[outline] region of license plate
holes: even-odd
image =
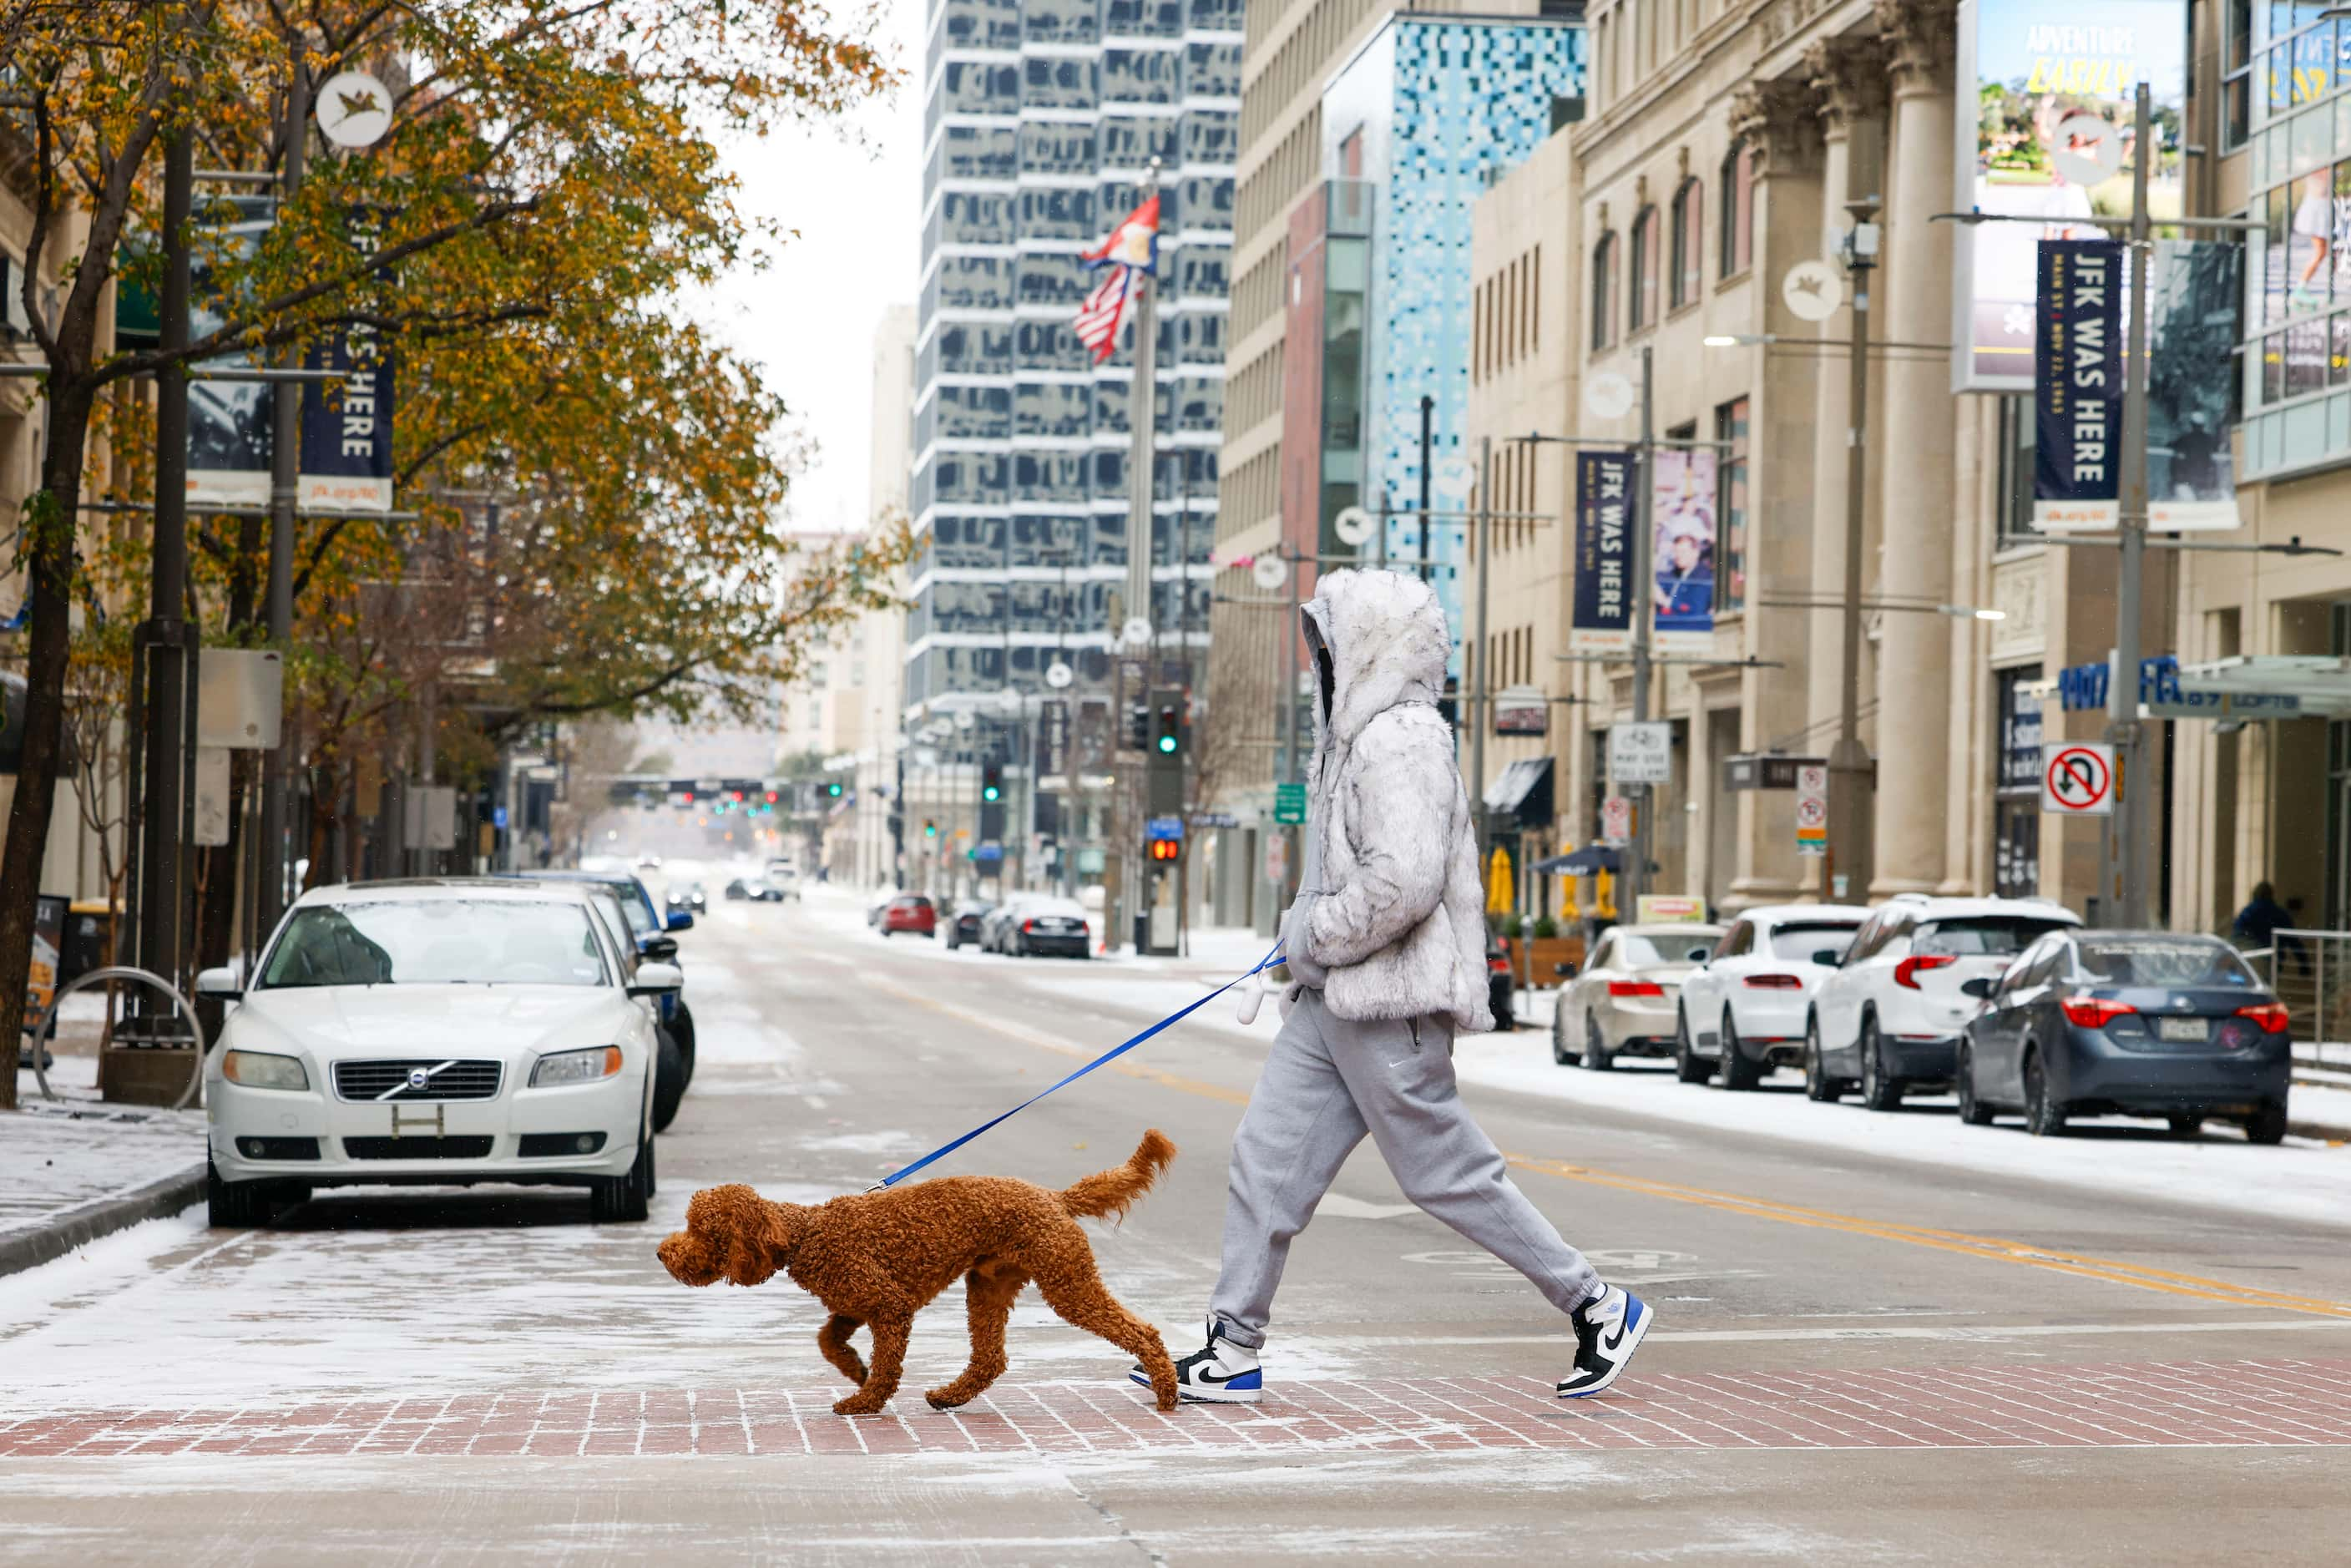
[[[2202,1042],[2207,1039],[2208,1028],[2206,1020],[2200,1018],[2186,1019],[2157,1019],[2158,1038],[2167,1041],[2186,1042]]]

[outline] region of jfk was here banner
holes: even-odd
[[[2039,243],[2035,319],[2035,466],[2033,527],[2043,530],[2113,529],[2117,526],[2124,386],[2122,319],[2125,246],[2110,240],[2045,239]]]
[[[1585,450],[1575,455],[1574,601],[1569,640],[1569,652],[1614,653],[1628,651],[1632,645],[1634,598],[1632,577],[1631,500],[1635,457],[1630,451]]]

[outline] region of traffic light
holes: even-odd
[[[1182,745],[1182,708],[1179,701],[1163,701],[1156,710],[1152,748],[1157,756],[1173,758],[1180,752]]]
[[[1001,800],[1002,796],[1002,764],[990,762],[982,766],[981,798],[984,802],[992,803]]]
[[[832,799],[837,799],[841,797],[843,791],[843,786],[838,780],[827,781],[825,791],[828,798]]]
[[[1180,839],[1152,839],[1147,845],[1149,860],[1155,862],[1173,862],[1180,858],[1182,844]]]
[[[1150,716],[1147,705],[1138,703],[1130,706],[1127,711],[1124,736],[1124,748],[1136,751],[1148,750]]]
[[[937,836],[937,828],[935,821],[925,819],[923,825],[924,836],[927,839],[932,839]]]

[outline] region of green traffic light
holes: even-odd
[[[1157,748],[1162,754],[1173,754],[1177,748],[1176,738],[1172,735],[1163,735],[1158,738]]]
[[[983,791],[983,799],[989,802],[997,801],[1000,797],[1000,790],[996,787],[991,785],[985,788]]]

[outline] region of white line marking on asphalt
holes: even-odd
[[[2136,1323],[1912,1326],[1692,1331],[1654,1331],[1646,1343],[1742,1343],[1897,1339],[1913,1340],[1994,1342],[2014,1338],[2215,1332],[2301,1331],[2351,1328],[2351,1320],[2310,1318],[2291,1320],[2210,1322],[2197,1321]],[[1352,1348],[1486,1345],[1558,1343],[1560,1333],[1529,1334],[1441,1336],[1312,1336],[1316,1343]]]

